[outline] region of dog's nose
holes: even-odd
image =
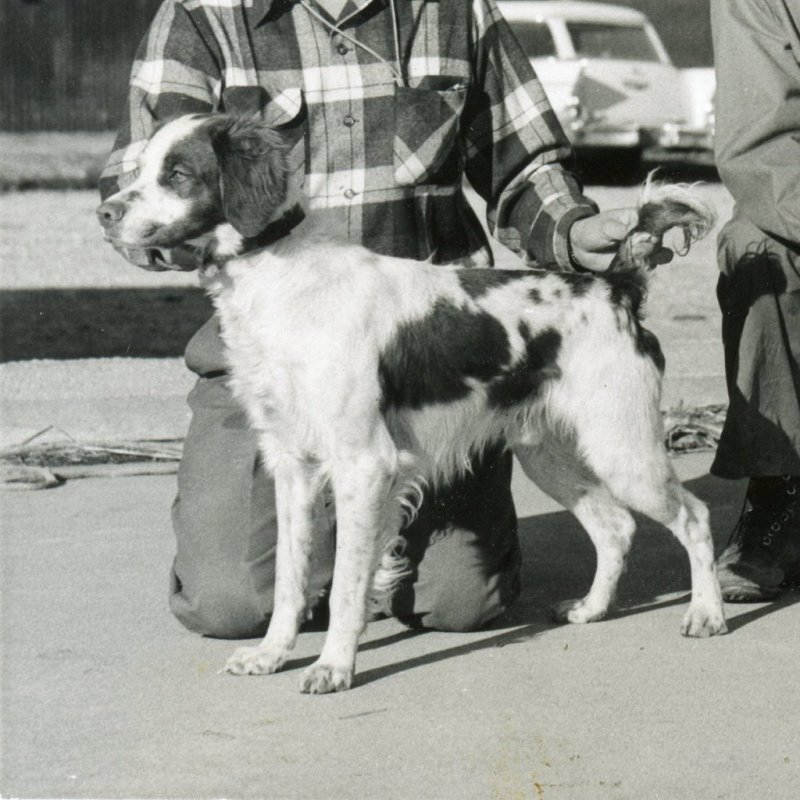
[[[97,216],[102,226],[107,227],[121,220],[125,213],[125,205],[119,201],[106,201],[99,206],[96,211]]]

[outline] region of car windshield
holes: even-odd
[[[659,61],[658,55],[644,28],[639,26],[589,23],[585,22],[567,22],[567,28],[572,39],[576,56],[580,58],[590,58],[653,61]]]
[[[549,28],[544,22],[524,22],[514,21],[511,26],[528,58],[556,56],[555,43]]]

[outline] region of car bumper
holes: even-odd
[[[588,125],[572,131],[573,144],[577,147],[583,148],[638,149],[642,146],[642,139],[640,130],[636,128],[606,127]]]
[[[644,131],[643,136],[643,158],[648,161],[680,162],[707,165],[714,164],[713,147],[713,132],[707,128],[702,129],[682,127],[678,125],[669,124],[654,130]]]
[[[586,150],[598,150],[607,149],[640,151],[644,161],[653,162],[676,162],[701,165],[713,165],[713,132],[707,128],[700,129],[668,124],[655,129],[645,129],[633,127],[605,126],[588,124],[578,127],[570,126],[570,137],[575,148]]]

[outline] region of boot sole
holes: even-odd
[[[746,585],[748,584],[734,587],[722,588],[721,593],[724,601],[731,603],[750,603],[770,601],[775,599],[782,593],[782,589],[768,589],[754,585]]]

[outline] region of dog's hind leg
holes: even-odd
[[[630,507],[654,519],[667,527],[684,547],[688,555],[691,574],[691,599],[681,627],[682,635],[692,637],[705,637],[725,633],[727,629],[724,616],[721,593],[716,575],[713,545],[709,524],[709,514],[706,505],[682,486],[668,463],[670,476],[664,484],[644,487],[645,491],[638,490],[625,498],[625,487],[619,487],[617,493],[621,500],[628,501]]]
[[[597,566],[590,590],[584,598],[560,602],[553,610],[557,621],[576,623],[592,622],[603,618],[613,600],[635,529],[635,523],[629,512],[602,486],[581,461],[574,449],[568,442],[551,439],[539,447],[515,447],[514,451],[526,475],[547,493],[575,515],[590,536],[596,550]]]
[[[308,605],[308,588],[311,554],[316,542],[327,535],[321,481],[315,464],[288,457],[281,460],[275,470],[278,523],[274,606],[266,636],[258,646],[239,648],[227,661],[225,670],[234,674],[266,674],[275,672],[281,668],[293,648]]]
[[[554,608],[555,620],[575,623],[592,622],[603,618],[614,599],[619,579],[622,574],[635,530],[635,522],[626,508],[614,500],[603,487],[596,487],[578,500],[571,510],[582,524],[595,546],[597,561],[595,574],[589,591],[583,599],[563,601]]]
[[[686,549],[690,561],[692,585],[691,601],[680,630],[685,636],[702,637],[726,632],[721,595],[715,571],[713,546],[707,507],[680,484],[665,448],[659,410],[655,399],[625,408],[626,396],[621,391],[613,398],[605,398],[597,392],[591,416],[578,420],[577,438],[587,456],[588,465],[616,500],[633,510],[644,514],[667,527]]]
[[[332,479],[336,505],[337,531],[336,561],[330,599],[330,619],[328,632],[319,659],[301,674],[300,687],[302,692],[319,694],[349,689],[353,678],[358,640],[366,626],[368,596],[381,552],[380,544],[398,533],[402,518],[400,504],[395,490],[399,472],[397,452],[385,428],[381,427],[360,444],[349,442],[346,447],[337,447],[337,460],[332,469]]]

